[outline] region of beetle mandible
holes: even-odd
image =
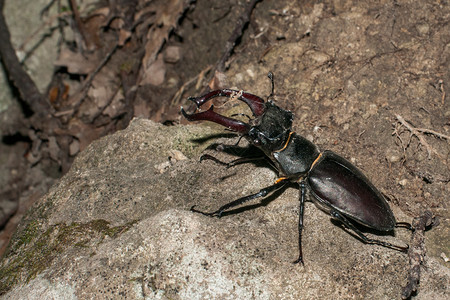
[[[368,180],[366,176],[347,160],[329,150],[322,151],[313,143],[292,131],[293,116],[292,112],[280,108],[270,99],[273,95],[274,89],[273,75],[269,72],[268,76],[271,80],[272,90],[267,102],[255,95],[246,92],[228,89],[215,90],[199,97],[193,97],[187,98],[199,108],[209,100],[216,97],[231,97],[236,98],[244,102],[249,106],[254,118],[247,123],[233,118],[221,115],[213,111],[213,106],[202,112],[189,114],[181,107],[181,112],[186,119],[190,121],[206,120],[220,124],[244,137],[253,145],[262,150],[271,161],[279,173],[279,179],[272,185],[262,189],[258,192],[238,199],[227,204],[212,212],[203,212],[192,207],[191,211],[210,216],[221,217],[224,212],[232,208],[254,199],[264,197],[284,187],[289,183],[297,184],[300,191],[300,198],[298,232],[299,256],[293,263],[303,263],[301,240],[302,234],[304,205],[306,198],[306,189],[309,189],[312,199],[318,207],[327,212],[346,227],[351,230],[364,242],[370,244],[376,244],[403,252],[407,252],[408,246],[403,247],[379,240],[369,238],[355,226],[354,222],[381,232],[392,232],[396,226],[410,227],[409,223],[397,223],[391,209],[380,191]],[[206,158],[231,167],[246,160],[238,159],[229,163],[225,163],[207,154]]]

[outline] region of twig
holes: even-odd
[[[231,55],[234,49],[239,38],[241,38],[245,27],[250,20],[251,15],[253,10],[256,5],[260,0],[252,0],[248,5],[242,15],[238,18],[237,24],[235,28],[231,34],[225,45],[225,51],[221,58],[216,65],[216,70],[222,73],[225,69],[225,64]]]
[[[58,0],[51,0],[48,4],[47,3],[41,11],[40,14],[41,18],[47,15],[50,9],[56,1],[60,1]]]
[[[438,81],[438,83],[440,87],[440,91],[442,92],[441,100],[441,104],[444,105],[445,101],[446,93],[444,87],[444,83],[442,79]]]
[[[410,139],[413,135],[416,136],[419,140],[420,144],[422,144],[426,149],[428,153],[428,159],[431,159],[431,156],[433,152],[439,157],[442,158],[442,156],[433,148],[427,143],[424,137],[421,133],[421,132],[426,133],[428,133],[436,136],[440,138],[450,140],[450,137],[432,130],[421,128],[416,128],[411,125],[407,122],[405,120],[402,116],[398,115],[394,115],[400,124],[407,128],[410,132]],[[402,139],[401,140],[397,127],[393,133],[394,135],[395,133],[402,143],[404,150],[405,150],[407,146],[405,146]],[[408,144],[409,146],[409,141]]]
[[[420,281],[420,269],[421,265],[423,265],[426,252],[424,241],[424,234],[427,228],[439,225],[438,224],[438,221],[435,219],[430,211],[426,211],[423,215],[414,219],[412,225],[414,231],[411,238],[410,247],[408,250],[408,254],[410,267],[408,275],[408,283],[403,289],[402,295],[402,299],[406,299],[410,298],[413,293],[417,293],[419,281]]]
[[[237,25],[231,34],[225,45],[225,50],[222,56],[218,61],[212,70],[212,75],[208,82],[211,81],[212,77],[216,75],[216,71],[222,72],[226,70],[226,62],[230,57],[236,45],[238,40],[241,38],[246,25],[249,23],[252,12],[257,3],[262,0],[251,0],[246,8],[237,21]],[[207,86],[202,93],[206,92],[209,86]]]
[[[17,49],[19,51],[26,51],[24,50],[26,46],[32,39],[38,35],[38,33],[42,31],[45,27],[50,25],[57,19],[70,15],[70,12],[62,12],[60,13],[50,17],[47,21],[43,22],[34,32],[25,39]]]
[[[29,106],[34,113],[47,114],[52,110],[50,105],[39,91],[36,85],[20,63],[17,57],[14,49],[11,43],[10,33],[4,18],[3,12],[4,0],[0,0],[0,52],[1,60],[8,75],[11,81],[18,90],[22,100]]]
[[[103,114],[105,110],[113,101],[116,97],[122,87],[123,86],[118,85],[115,89],[111,95],[107,100],[106,103],[99,107],[98,108],[97,112],[93,113],[88,119],[89,123],[93,123],[96,118]]]
[[[428,133],[437,136],[438,138],[450,140],[450,136],[446,135],[440,133],[429,129],[423,128],[414,128],[418,131],[425,133]]]
[[[93,44],[86,31],[83,23],[81,19],[77,4],[75,0],[69,0],[69,4],[73,13],[74,18],[76,26],[84,42],[85,49],[90,50],[94,49],[93,48]]]
[[[72,116],[76,113],[79,107],[86,97],[90,87],[95,77],[106,64],[110,59],[115,52],[119,47],[119,45],[117,41],[114,46],[112,48],[105,56],[102,61],[98,64],[95,70],[91,73],[88,76],[81,86],[78,90],[72,97],[76,99],[72,105],[73,111],[71,115]]]
[[[126,111],[123,120],[125,121],[125,125],[128,125],[128,122],[133,118],[134,114],[134,102],[136,97],[137,91],[138,82],[139,74],[139,70],[142,66],[143,58],[145,54],[145,48],[141,48],[136,55],[136,63],[129,69],[127,71],[123,70],[121,72],[121,77],[123,92],[125,103],[125,107]]]
[[[74,95],[73,97],[77,97],[72,106],[73,110],[70,116],[73,116],[77,111],[79,107],[82,102],[86,97],[90,87],[95,77],[100,71],[108,62],[116,51],[122,46],[121,44],[120,37],[118,37],[114,45],[108,53],[104,56],[103,60],[99,63],[94,71],[90,73],[82,85]],[[132,31],[142,22],[139,20],[134,23],[128,31]]]
[[[197,83],[200,81],[203,80],[205,73],[206,73],[211,70],[212,66],[210,65],[209,65],[198,74],[192,78],[190,79],[181,86],[173,97],[170,103],[172,104],[170,105],[177,105],[179,102],[186,88],[190,85],[194,83],[194,81],[197,81]],[[197,84],[196,87],[197,89],[198,84]]]

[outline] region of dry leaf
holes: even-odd
[[[73,139],[69,147],[69,155],[72,156],[76,155],[80,150],[80,143],[77,139]]]
[[[91,124],[84,124],[81,120],[77,119],[72,119],[69,125],[67,131],[66,129],[62,130],[62,128],[54,131],[57,132],[67,134],[73,136],[77,138],[79,142],[79,151],[81,151],[87,147],[91,142],[97,139],[104,134],[106,130],[105,127],[96,127]]]
[[[226,86],[226,75],[223,73],[216,70],[214,76],[211,80],[208,85],[211,90],[214,90],[224,88],[222,87]]]
[[[181,57],[181,51],[180,47],[176,46],[169,46],[165,49],[164,54],[164,61],[168,63],[175,63],[179,61]]]
[[[140,83],[140,85],[150,84],[156,86],[160,85],[164,82],[166,71],[166,67],[162,57],[162,55],[158,55],[158,58],[146,69],[142,79]]]
[[[48,152],[52,160],[56,161],[56,162],[60,163],[59,156],[59,154],[61,151],[60,147],[59,147],[55,136],[49,136],[48,139]]]
[[[167,41],[170,33],[177,25],[179,19],[182,15],[189,4],[189,1],[183,0],[172,0],[164,2],[164,7],[155,8],[154,11],[157,12],[154,24],[157,26],[151,26],[147,34],[148,39],[145,48],[145,55],[143,59],[143,64],[144,72],[156,59],[157,55],[165,41]]]
[[[120,115],[126,109],[124,99],[123,90],[121,89],[114,97],[110,104],[103,110],[103,114],[107,115],[108,117],[112,119]]]
[[[58,59],[53,63],[57,66],[66,67],[68,71],[68,73],[73,74],[82,74],[80,75],[88,74],[95,70],[96,66],[98,62],[96,54],[87,54],[84,56],[80,53],[74,52],[67,48],[68,47],[63,46],[61,50]]]
[[[120,29],[119,36],[118,44],[119,46],[123,46],[127,40],[131,37],[132,33],[129,31],[124,29]]]

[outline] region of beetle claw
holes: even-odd
[[[220,218],[222,215],[222,211],[218,210],[219,211],[210,212],[210,213],[195,209],[196,205],[193,205],[190,209],[191,212],[199,213],[206,216],[212,217],[216,217]]]
[[[304,263],[302,257],[300,257],[291,263],[295,264],[299,264],[299,263],[304,266]]]
[[[406,222],[397,222],[395,225],[395,227],[400,228],[405,228],[411,231],[413,231],[413,228],[411,224]]]

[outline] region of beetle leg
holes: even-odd
[[[299,254],[298,258],[292,263],[300,263],[303,265],[302,245],[301,244],[303,225],[304,206],[306,195],[306,186],[304,180],[303,180],[299,183],[300,189],[300,196],[299,213],[298,232],[298,236]]]
[[[199,161],[201,162],[205,160],[211,160],[219,164],[226,166],[228,168],[229,163],[225,162],[222,161],[211,155],[207,154],[203,154],[200,158]]]
[[[240,158],[233,160],[230,162],[224,162],[211,155],[207,154],[205,154],[200,157],[200,162],[204,160],[211,160],[222,165],[226,166],[226,168],[230,168],[237,165],[254,161],[259,160],[265,159],[265,157],[256,157]]]
[[[395,226],[395,227],[400,228],[406,228],[408,230],[413,231],[413,228],[411,224],[406,222],[397,222]]]
[[[331,216],[340,221],[348,228],[357,234],[361,240],[365,243],[370,244],[376,244],[402,252],[407,252],[407,251],[409,247],[408,244],[406,247],[402,246],[395,245],[390,243],[374,239],[369,238],[358,229],[344,216],[337,211],[333,210],[330,212]]]
[[[220,218],[225,211],[229,209],[240,205],[251,200],[267,196],[268,194],[273,192],[282,188],[289,182],[288,179],[285,179],[272,185],[268,187],[262,189],[258,192],[238,199],[224,205],[217,210],[212,212],[205,212],[195,209],[195,205],[190,208],[192,212],[200,213],[207,216],[216,217]]]
[[[268,95],[267,99],[271,99],[269,98],[273,97],[274,93],[274,81],[273,74],[270,70],[268,73],[268,75],[267,75],[271,82],[271,92],[269,96]]]

